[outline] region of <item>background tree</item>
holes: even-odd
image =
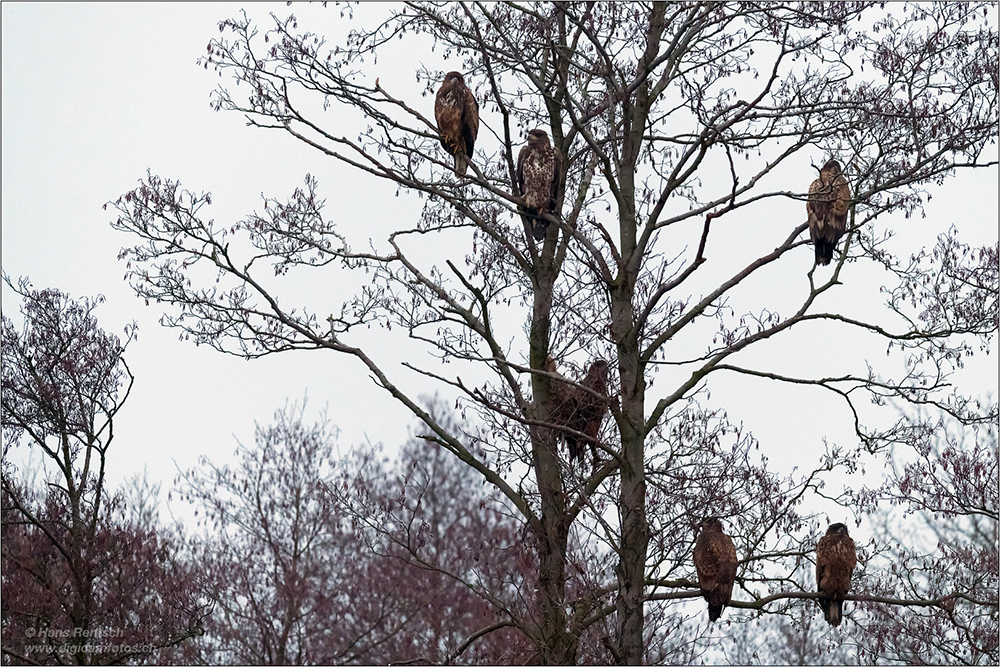
[[[368,660],[371,650],[393,633],[392,620],[405,609],[399,600],[364,600],[360,593],[372,585],[364,556],[324,497],[321,483],[333,472],[335,432],[325,419],[312,426],[302,422],[304,403],[277,411],[273,425],[257,426],[253,446],[238,445],[235,466],[217,465],[202,456],[199,467],[183,472],[177,480],[180,497],[194,505],[206,532],[194,541],[192,557],[206,563],[214,612],[206,622],[206,634],[199,642],[184,647],[183,661],[229,664],[273,664],[344,663]]]
[[[113,420],[127,398],[133,379],[122,355],[134,335],[134,324],[126,328],[126,343],[100,329],[92,312],[102,298],[74,300],[57,290],[33,290],[25,278],[15,287],[5,275],[4,279],[22,298],[23,329],[19,332],[5,314],[2,319],[2,418],[4,455],[2,476],[3,646],[5,662],[24,664],[113,664],[138,661],[200,633],[204,612],[195,584],[197,573],[176,558],[179,546],[173,533],[160,529],[139,506],[128,508],[123,492],[111,493],[106,487],[106,455],[113,439]],[[31,452],[39,454],[42,465],[19,473],[9,454],[25,440]]]
[[[785,613],[764,615],[752,621],[736,624],[728,634],[730,640],[721,647],[725,656],[724,663],[734,665],[773,665],[777,664],[800,665],[834,664],[845,665],[860,664],[857,647],[831,628],[822,616],[815,613],[815,603],[797,604]]]
[[[378,448],[358,449],[350,454],[328,488],[332,500],[350,523],[354,535],[368,547],[375,558],[394,565],[383,565],[389,578],[377,594],[392,596],[405,595],[418,611],[391,644],[391,650],[380,654],[387,662],[425,661],[437,664],[530,664],[538,657],[531,642],[512,620],[529,613],[525,592],[532,586],[530,550],[525,546],[521,527],[508,502],[480,481],[471,481],[462,462],[430,439],[415,436],[406,441],[395,464],[389,466]],[[451,430],[460,428],[456,414],[436,398],[428,400],[428,413]]]
[[[207,532],[194,541],[193,559],[206,565],[214,611],[205,624],[206,635],[174,652],[177,661],[229,664],[384,664],[422,657],[426,660],[511,658],[517,647],[507,633],[478,643],[468,654],[462,643],[496,616],[490,606],[447,572],[483,572],[484,561],[480,557],[496,537],[496,520],[488,526],[478,525],[469,509],[480,507],[475,488],[454,494],[463,480],[461,467],[437,454],[419,457],[415,441],[404,449],[404,458],[390,465],[372,448],[340,462],[336,449],[336,429],[323,417],[312,426],[303,421],[306,401],[277,410],[273,424],[257,427],[253,446],[238,445],[236,466],[217,465],[203,457],[200,467],[181,473],[178,488],[181,497],[194,504]],[[372,527],[383,537],[391,528],[347,511],[337,501],[348,479],[353,491],[377,497],[372,506],[392,510],[413,500],[418,507],[403,529],[419,532],[421,557],[434,548],[434,560],[447,563],[447,568],[414,557],[406,548],[418,541],[415,533],[403,544],[385,542],[372,536]],[[448,532],[431,538],[429,526]],[[432,479],[421,475],[426,466],[435,471]],[[419,495],[413,476],[424,479]]]
[[[995,245],[970,250],[952,227],[928,254],[891,237],[904,220],[921,210],[933,187],[960,169],[995,166],[997,36],[988,5],[775,5],[657,2],[640,4],[406,4],[332,47],[290,15],[261,32],[246,15],[223,21],[202,62],[248,86],[215,93],[215,108],[241,112],[253,126],[286,132],[367,177],[366,194],[380,182],[423,198],[412,224],[369,227],[389,239],[361,252],[324,213],[313,176],[285,202],[267,197],[262,212],[220,227],[204,217],[212,198],[153,175],[117,200],[114,226],[139,238],[122,253],[138,296],[175,307],[163,322],[221,351],[252,357],[293,349],[326,349],[356,357],[378,384],[421,419],[432,438],[509,501],[530,537],[534,586],[523,607],[500,606],[546,662],[575,663],[584,631],[602,627],[605,658],[633,664],[691,646],[677,601],[696,596],[689,564],[694,520],[709,512],[726,520],[741,558],[734,611],[815,597],[804,571],[823,527],[810,501],[824,500],[841,512],[857,510],[854,500],[819,491],[833,473],[858,471],[868,458],[906,441],[905,423],[884,425],[879,405],[891,397],[936,409],[966,424],[985,423],[998,415],[948,388],[953,373],[997,332]],[[853,438],[820,446],[809,469],[789,475],[755,453],[761,443],[707,401],[707,391],[728,376],[784,383],[840,399]],[[480,103],[481,129],[467,179],[454,179],[426,105],[391,90],[378,75],[393,39],[442,46],[444,58],[457,58]],[[571,465],[558,451],[549,355],[573,378],[599,357],[611,362],[611,418],[596,440],[602,460],[592,469]],[[531,239],[529,218],[519,216],[514,157],[528,129],[545,128],[563,161],[558,205],[540,247]],[[847,231],[830,269],[813,269],[804,213],[805,190],[829,156],[843,163],[853,194]],[[457,395],[463,411],[478,418],[449,429],[402,387],[409,382],[367,334],[372,324],[403,330],[436,360],[408,357],[405,368]],[[767,340],[821,354],[852,336],[890,346],[888,359],[857,352],[830,371],[821,365],[788,363]],[[359,268],[372,278],[330,312],[330,294],[310,307],[282,276],[300,273],[326,285],[347,285]],[[862,547],[858,591],[867,593],[866,562],[885,546]],[[589,563],[590,589],[574,589],[570,567]],[[444,73],[419,67],[415,73],[430,94]],[[876,284],[888,293],[887,307],[873,308]],[[343,125],[349,109],[364,114],[362,126]],[[838,421],[818,406],[815,420]],[[881,596],[879,605],[915,601]],[[345,202],[359,189],[337,190]],[[445,375],[436,359],[454,363]],[[258,268],[270,260],[274,277]]]
[[[942,604],[899,607],[862,603],[865,612],[852,632],[866,661],[888,658],[908,663],[990,664],[1000,659],[1000,638],[998,634],[998,590],[1000,583],[998,516],[1000,489],[996,424],[985,424],[973,429],[925,411],[904,415],[911,433],[910,447],[892,452],[887,458],[892,472],[880,488],[862,490],[859,494],[862,505],[876,509],[881,525],[879,539],[895,546],[866,588],[874,594],[902,595],[914,599],[944,599]]]

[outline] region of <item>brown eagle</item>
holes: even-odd
[[[842,172],[839,162],[831,159],[821,168],[819,176],[810,186],[806,206],[811,239],[815,247],[815,262],[821,265],[828,265],[832,259],[834,249],[838,240],[846,232],[848,211],[851,198],[850,188]]]
[[[573,386],[568,382],[554,381],[551,385],[552,407],[549,417],[551,423],[581,432],[596,440],[604,418],[608,411],[607,399],[595,396],[591,391],[606,397],[609,367],[607,361],[599,359],[592,363],[585,377],[579,381],[579,386]],[[583,440],[577,436],[560,430],[556,437],[563,437],[572,460],[583,458]],[[598,464],[597,445],[590,440],[590,446],[595,466]],[[555,361],[549,357],[546,362],[546,371],[556,373]]]
[[[699,524],[700,532],[696,540],[693,558],[702,595],[708,603],[709,619],[713,622],[720,618],[724,607],[730,603],[737,569],[737,555],[732,538],[723,532],[723,528],[719,519],[711,517],[705,519]]]
[[[538,216],[542,212],[555,213],[557,192],[560,178],[561,160],[559,152],[554,150],[545,131],[535,128],[528,133],[528,142],[519,152],[516,175],[519,189],[525,201],[527,213],[533,216]],[[533,235],[536,241],[541,241],[545,237],[548,221],[535,217],[532,221]]]
[[[468,160],[472,157],[479,126],[479,115],[478,104],[472,92],[467,86],[461,73],[454,71],[448,73],[436,95],[434,112],[442,145],[448,153],[454,156],[454,170],[457,176],[465,176]]]
[[[835,523],[828,528],[827,532],[819,541],[817,545],[816,567],[817,589],[820,594],[818,601],[824,612],[825,620],[832,626],[836,627],[841,623],[843,610],[843,598],[850,589],[852,574],[857,562],[854,540],[849,536],[847,526],[842,523]]]

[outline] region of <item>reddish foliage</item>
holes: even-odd
[[[2,320],[4,462],[2,476],[3,642],[5,661],[28,664],[114,664],[155,659],[156,652],[200,633],[203,610],[190,564],[177,561],[178,543],[174,536],[148,520],[127,516],[121,494],[110,495],[105,488],[105,456],[113,435],[112,423],[131,387],[131,375],[122,357],[125,346],[98,327],[92,311],[100,299],[75,301],[56,290],[33,291],[25,279],[14,290],[23,297],[24,328],[20,334],[6,315]],[[28,448],[41,453],[42,467],[19,476],[8,454],[24,438]]]

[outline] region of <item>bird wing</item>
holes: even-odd
[[[810,224],[823,218],[827,203],[822,194],[824,187],[824,183],[821,177],[812,182],[809,188],[808,198],[806,204],[807,212],[809,216]]]
[[[468,86],[464,86],[463,94],[462,115],[462,131],[464,136],[466,147],[466,154],[472,158],[475,142],[478,136],[479,122],[479,112],[478,103],[474,95]]]
[[[841,233],[846,230],[847,217],[851,198],[850,188],[844,175],[839,175],[833,183],[833,188],[835,197],[831,205],[835,225]]]
[[[516,179],[520,195],[523,197],[525,193],[524,167],[530,151],[529,146],[524,145],[519,152],[516,168]]]
[[[561,176],[561,153],[553,146],[553,172],[551,186],[551,196],[549,210],[555,214],[556,209],[560,178]]]
[[[816,577],[817,591],[822,592],[822,585],[823,579],[826,573],[829,547],[827,536],[823,536],[818,542],[816,552]]]

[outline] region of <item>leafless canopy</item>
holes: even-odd
[[[200,63],[225,77],[212,102],[217,109],[242,113],[250,125],[284,133],[354,170],[368,189],[417,195],[412,220],[386,219],[352,244],[344,225],[324,213],[318,177],[309,176],[287,201],[265,198],[262,211],[219,224],[207,216],[212,197],[153,174],[114,202],[114,226],[137,240],[120,253],[139,297],[169,306],[162,323],[223,352],[252,357],[288,350],[327,349],[356,357],[370,377],[426,424],[426,436],[482,478],[522,521],[535,558],[533,591],[495,591],[491,602],[534,641],[542,662],[692,660],[697,642],[678,601],[699,595],[691,567],[691,516],[725,517],[741,560],[731,608],[781,611],[814,593],[808,557],[825,525],[803,502],[826,498],[853,512],[858,502],[820,490],[834,470],[852,474],[870,457],[907,444],[912,421],[876,419],[864,400],[918,404],[971,427],[996,422],[996,411],[952,390],[949,378],[997,329],[997,246],[969,248],[944,224],[934,250],[901,249],[890,241],[894,229],[923,209],[932,188],[960,170],[996,166],[998,38],[988,5],[645,3],[406,3],[354,24],[347,40],[333,44],[293,15],[259,28],[246,14],[222,22]],[[855,436],[849,442],[802,443],[816,452],[814,469],[789,475],[753,454],[762,443],[707,403],[706,390],[726,376],[812,388],[839,401]],[[440,53],[452,63],[440,70],[411,66],[427,95],[438,88],[446,69],[459,69],[479,101],[481,128],[465,179],[454,178],[452,157],[441,149],[430,102],[394,83],[383,68],[398,40]],[[570,435],[598,447],[604,464],[584,471],[560,454],[551,415],[558,377],[544,368],[549,355],[573,378],[599,358],[610,361],[610,415],[597,437],[577,431]],[[804,212],[808,186],[831,157],[843,164],[852,195],[842,253],[830,268],[813,268]],[[830,341],[858,333],[884,341],[894,354],[846,364],[835,373],[756,366],[751,355],[769,340],[794,341],[795,329]],[[516,185],[516,155],[529,130],[544,128],[561,159],[557,206],[545,218],[560,231],[536,246]],[[838,307],[835,297],[853,275],[877,292],[864,271],[875,271],[888,298],[874,318]],[[402,386],[416,378],[454,396],[469,421],[448,429]],[[399,368],[365,341],[372,326],[407,335],[419,347]],[[311,284],[347,285],[364,271],[364,283],[331,306],[337,290],[308,305],[285,276],[307,276]],[[793,287],[794,301],[759,287],[764,276]],[[335,198],[348,198],[358,186],[323,183]],[[884,598],[884,604],[916,605],[936,598]],[[952,592],[997,607],[971,587]],[[344,129],[347,112],[364,117],[360,125]],[[879,549],[860,548],[861,569]]]

